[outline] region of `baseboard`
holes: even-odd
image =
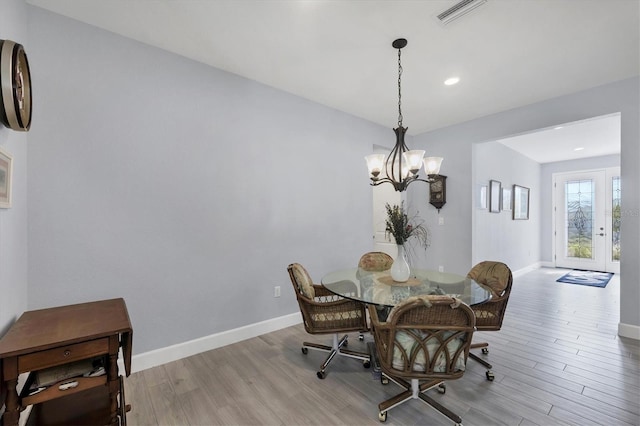
[[[618,328],[618,336],[624,337],[636,340],[640,340],[640,326],[634,325],[629,324],[619,323]]]
[[[140,371],[200,353],[221,347],[301,323],[301,314],[295,313],[226,331],[159,349],[132,356],[132,372]],[[634,325],[619,323],[618,328],[618,335],[623,337],[640,340],[640,327]],[[546,262],[537,262],[531,265],[513,272],[514,278],[545,266]],[[120,364],[120,371],[124,371],[124,366]]]
[[[541,268],[541,262],[537,262],[535,263],[530,265],[526,267],[520,269],[516,271],[512,271],[512,274],[514,278],[516,278],[527,273]]]
[[[539,262],[541,267],[550,268],[555,268],[555,262],[549,261],[542,261],[540,262]]]
[[[139,354],[132,356],[132,372],[140,371],[210,350],[214,349],[294,325],[298,324],[302,322],[301,313],[295,313],[230,330],[225,331],[189,341]],[[120,365],[120,371],[124,371],[123,365]]]

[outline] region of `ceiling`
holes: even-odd
[[[398,114],[397,53],[390,43],[399,36],[408,39],[408,46],[402,50],[402,101],[403,123],[413,135],[638,75],[640,66],[640,6],[638,0],[489,0],[473,11],[444,26],[436,17],[459,0],[362,0],[358,1],[222,0],[26,0],[31,4],[257,81],[388,127],[396,127]],[[445,87],[443,80],[458,75],[460,83]]]
[[[621,139],[620,114],[617,113],[601,117],[597,117],[572,123],[563,123],[553,127],[522,135],[507,138],[497,141],[541,164],[552,162],[616,154],[620,154]]]

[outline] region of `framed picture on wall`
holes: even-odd
[[[12,168],[12,156],[1,148],[0,149],[0,208],[11,208]]]
[[[512,214],[513,220],[529,220],[529,188],[513,184],[513,210]]]
[[[479,209],[487,209],[487,185],[482,184],[484,185],[480,185],[479,190]]]
[[[505,211],[511,211],[511,189],[509,188],[502,188],[502,210]]]
[[[489,211],[495,213],[499,213],[501,206],[501,182],[494,180],[490,180],[489,197]]]

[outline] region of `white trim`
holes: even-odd
[[[636,340],[640,340],[640,326],[631,324],[619,323],[618,326],[618,336],[624,337]]]
[[[555,262],[551,261],[542,261],[541,263],[540,261],[540,266],[546,268],[555,268]]]
[[[302,322],[301,313],[295,313],[236,328],[189,341],[135,355],[132,358],[132,372],[140,371],[224,346],[298,324]],[[640,341],[640,326],[618,323],[618,335]],[[529,266],[513,272],[514,278],[540,268],[550,266],[548,262],[537,262]],[[125,371],[120,358],[119,365],[120,371]]]
[[[132,358],[132,372],[140,371],[190,356],[234,343],[301,323],[302,319],[300,312],[295,313],[236,328],[189,341],[135,355]],[[120,371],[124,371],[123,365],[119,365]]]
[[[512,274],[514,278],[521,276],[527,273],[535,270],[540,269],[541,265],[540,261],[535,263],[530,265],[526,267],[520,269],[516,271],[512,271]]]

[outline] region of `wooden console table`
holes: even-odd
[[[47,425],[53,424],[126,425],[126,413],[131,408],[125,403],[123,379],[119,374],[117,362],[120,347],[122,347],[126,376],[130,375],[131,365],[132,327],[124,300],[120,298],[25,312],[11,327],[0,341],[0,395],[4,395],[5,411],[1,421],[4,426],[18,426],[20,413],[28,405],[33,405],[27,424]],[[105,375],[93,377],[78,377],[58,382],[37,393],[29,394],[27,386],[35,373],[51,367],[62,366],[78,361],[104,357]],[[30,372],[25,388],[19,396],[16,388],[19,374]]]

